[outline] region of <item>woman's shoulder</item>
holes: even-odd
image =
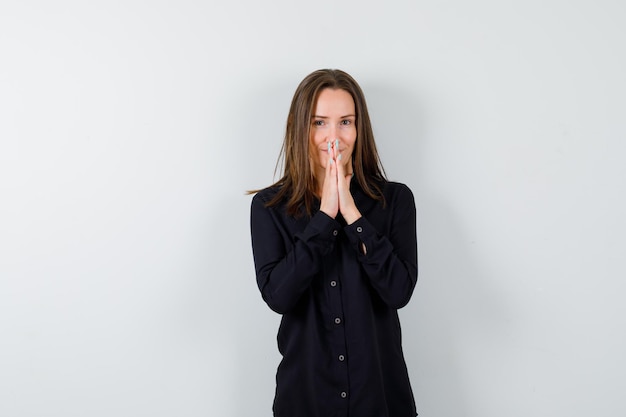
[[[281,185],[274,185],[258,190],[254,195],[252,200],[253,204],[256,203],[260,203],[264,205],[274,199],[274,198],[281,188]]]
[[[383,192],[386,198],[396,198],[401,197],[413,199],[413,194],[410,188],[406,184],[398,182],[390,181],[386,181],[383,187]]]
[[[386,204],[393,208],[415,207],[415,201],[413,193],[411,190],[406,184],[398,182],[386,182],[383,188],[383,193]]]

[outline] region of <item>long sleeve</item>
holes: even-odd
[[[413,195],[408,187],[402,186],[393,196],[393,200],[387,202],[389,208],[392,212],[390,220],[388,236],[379,233],[367,218],[363,217],[343,229],[357,254],[357,258],[370,282],[381,298],[389,307],[397,309],[406,305],[409,301],[417,281],[418,270],[417,263],[416,210]]]
[[[322,257],[333,249],[340,225],[333,219],[322,212],[318,212],[310,218],[303,230],[292,235],[286,222],[295,222],[293,218],[288,218],[276,209],[266,207],[263,194],[256,194],[252,201],[251,212],[251,228],[253,253],[258,287],[264,300],[272,310],[284,314],[294,307],[301,296],[310,285],[313,278],[319,271]]]

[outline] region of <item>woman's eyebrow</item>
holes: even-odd
[[[329,118],[328,116],[314,115],[310,117],[313,118],[327,119]],[[350,114],[342,116],[340,118],[356,117],[357,116],[353,114]]]

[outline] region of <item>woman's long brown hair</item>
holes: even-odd
[[[285,136],[277,164],[277,169],[282,160],[283,176],[270,187],[278,186],[278,191],[266,206],[275,206],[282,202],[286,202],[286,210],[289,215],[298,216],[304,207],[307,214],[311,215],[313,204],[316,198],[316,185],[310,152],[310,132],[313,114],[319,93],[326,88],[345,90],[351,95],[355,103],[357,136],[352,159],[354,178],[368,196],[384,203],[381,187],[385,179],[385,174],[377,151],[364,95],[359,85],[350,75],[343,71],[335,69],[321,69],[309,74],[298,86],[292,100],[288,116]]]

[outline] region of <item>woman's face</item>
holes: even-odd
[[[326,88],[320,92],[312,115],[310,137],[310,150],[314,165],[314,172],[323,173],[329,160],[328,145],[330,141],[332,156],[334,149],[337,157],[342,154],[341,161],[346,168],[346,173],[352,172],[351,161],[357,134],[355,105],[352,97],[346,90]],[[336,139],[339,143],[338,149],[335,150]]]

